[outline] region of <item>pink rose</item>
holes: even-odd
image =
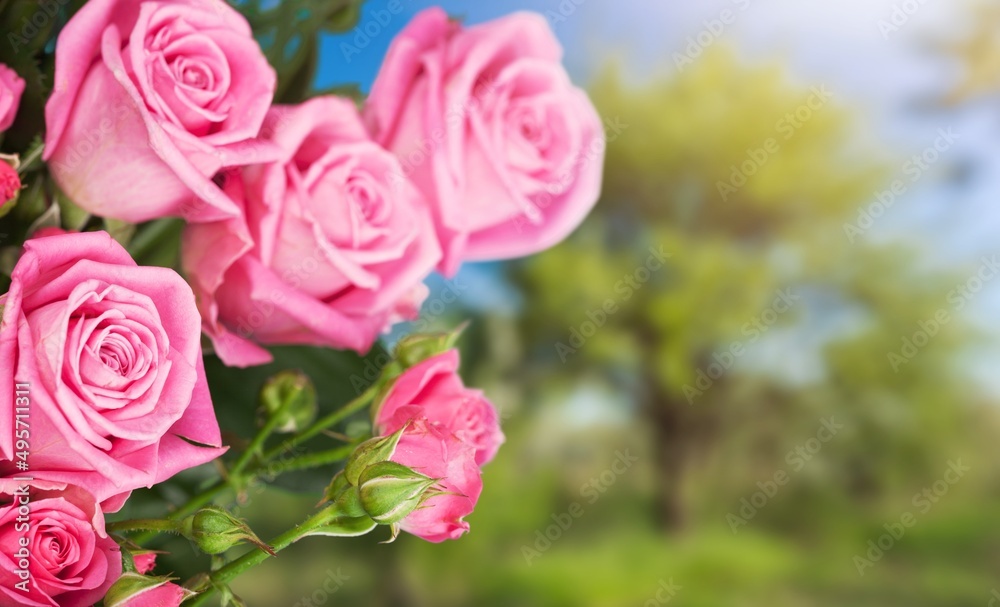
[[[119,509],[133,489],[152,486],[187,468],[210,461],[223,452],[202,363],[200,320],[190,287],[172,269],[137,266],[125,250],[102,231],[30,239],[13,271],[10,292],[0,298],[0,366],[7,371],[0,378],[0,475],[13,473],[18,452],[25,452],[32,476],[74,484],[92,493],[108,511]],[[26,414],[30,432],[29,447],[18,443],[16,413]]]
[[[422,418],[410,420],[411,424],[403,434],[391,460],[432,478],[441,479],[437,484],[445,493],[430,498],[400,522],[401,530],[435,543],[450,539],[457,539],[469,530],[469,523],[463,519],[473,512],[482,490],[481,471],[475,460],[475,447],[450,433],[441,425],[429,422]],[[386,433],[395,432],[399,428],[393,428]]]
[[[126,573],[110,590],[103,603],[104,607],[179,607],[183,601],[195,595],[195,593],[171,582],[169,578],[146,577],[142,575],[133,573]]]
[[[472,512],[482,489],[480,466],[493,457],[504,439],[494,407],[479,392],[465,388],[457,374],[458,352],[450,351],[425,361],[407,370],[397,379],[384,399],[376,416],[376,429],[379,434],[387,435],[406,427],[392,460],[432,478],[438,478],[446,493],[429,498],[421,507],[405,518],[401,524],[403,530],[432,542],[458,538],[470,528],[463,518]]]
[[[25,87],[25,81],[21,78],[10,68],[0,63],[0,132],[7,130],[13,123],[19,107],[21,96]]]
[[[255,139],[274,95],[276,77],[253,37],[247,20],[221,0],[90,0],[79,10],[61,32],[57,41],[54,91],[46,107],[47,128],[45,157],[60,187],[80,206],[97,215],[138,222],[168,215],[181,215],[190,220],[210,220],[237,214],[235,206],[211,180],[222,169],[262,160],[268,153]]]
[[[226,364],[244,366],[267,362],[271,357],[256,344],[309,344],[367,351],[383,329],[401,317],[414,317],[425,289],[421,283],[441,258],[423,198],[408,181],[394,181],[400,169],[395,157],[370,140],[352,102],[334,97],[318,97],[296,107],[274,107],[263,130],[282,151],[279,161],[226,174],[225,191],[240,204],[245,215],[238,220],[188,226],[183,239],[183,263],[196,291],[207,334],[214,340],[216,351]]]
[[[15,168],[0,157],[0,210],[4,210],[4,205],[18,196],[22,186],[19,176]],[[0,216],[7,213],[3,212]]]
[[[476,464],[482,465],[491,461],[504,441],[496,409],[484,396],[482,391],[466,388],[458,374],[459,354],[457,350],[451,350],[424,361],[413,367],[397,379],[392,392],[393,397],[384,401],[377,418],[377,424],[387,428],[395,426],[391,433],[403,425],[409,418],[425,418],[476,448]]]
[[[393,42],[368,98],[366,116],[376,139],[400,158],[405,171],[433,205],[436,229],[444,250],[441,272],[452,276],[463,260],[496,260],[532,254],[558,243],[580,224],[599,197],[605,145],[601,120],[584,92],[573,86],[561,64],[562,50],[541,14],[519,13],[466,29],[448,19],[444,11],[434,7],[418,14]]]
[[[184,600],[190,597],[192,593],[186,590],[182,587],[170,582],[164,582],[157,586],[146,590],[120,603],[116,603],[114,607],[179,607]]]
[[[140,551],[132,553],[133,563],[138,573],[144,575],[152,572],[156,564],[157,552],[151,551]]]
[[[76,487],[43,481],[24,483],[9,479],[0,479],[0,607],[89,607],[100,600],[122,572],[120,548],[105,532],[103,514],[90,494]],[[23,548],[28,556],[18,555]],[[23,517],[23,508],[28,511],[27,517]]]

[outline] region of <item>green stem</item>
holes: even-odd
[[[172,521],[178,521],[193,514],[206,505],[210,504],[216,497],[229,488],[228,482],[220,480],[215,484],[191,498],[184,504],[176,510],[167,515],[166,519]],[[151,531],[147,531],[133,537],[133,541],[138,544],[146,542],[153,538],[159,532]]]
[[[311,426],[289,439],[267,451],[262,458],[263,462],[268,462],[284,453],[292,450],[321,433],[327,429],[368,405],[377,393],[378,387],[373,386],[356,398],[339,409],[316,421]]]
[[[138,260],[144,258],[153,251],[155,247],[159,245],[161,241],[173,232],[179,232],[179,225],[182,225],[181,220],[168,218],[152,221],[139,229],[129,244],[128,248],[129,252],[133,258]]]
[[[275,477],[287,472],[315,468],[345,460],[353,451],[357,445],[352,443],[335,449],[319,452],[305,454],[286,461],[273,462],[260,468],[257,472],[269,477]]]
[[[272,555],[259,548],[254,549],[214,572],[210,575],[211,585],[203,592],[192,599],[187,605],[193,607],[205,604],[214,594],[217,586],[226,584],[248,570],[261,563]],[[331,515],[326,509],[315,514],[301,524],[272,540],[269,544],[274,553],[278,553],[309,534],[329,521]]]
[[[259,454],[264,444],[277,427],[280,420],[279,415],[272,415],[246,448],[230,470],[229,475],[230,479],[238,479],[255,455]]]
[[[368,405],[377,393],[377,387],[372,387],[339,409],[322,418],[300,433],[267,451],[261,456],[258,464],[251,467],[249,479],[262,475],[273,478],[287,472],[317,467],[341,461],[350,455],[356,445],[352,444],[319,453],[310,453],[287,460],[273,461],[323,432],[327,429]],[[221,494],[232,487],[231,480],[221,480],[194,497],[167,516],[167,520],[178,521],[196,512],[202,507],[211,503]],[[249,464],[254,452],[260,449],[273,429],[268,429],[269,422],[253,440],[232,469],[235,473],[242,474]],[[133,537],[136,543],[141,544],[150,540],[157,534],[158,530],[148,530]],[[234,478],[234,472],[230,472],[230,479]]]
[[[44,144],[39,144],[30,150],[20,161],[20,165],[17,170],[18,174],[21,175],[25,174],[42,155],[44,151]]]
[[[180,524],[178,520],[162,519],[131,519],[120,521],[107,524],[107,531],[114,533],[126,533],[134,531],[142,531],[160,533],[178,533],[180,530]]]

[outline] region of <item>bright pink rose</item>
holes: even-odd
[[[32,476],[79,485],[104,503],[106,511],[117,510],[133,489],[152,486],[187,468],[210,461],[223,452],[202,363],[199,317],[190,287],[172,269],[137,266],[125,250],[105,232],[91,232],[29,239],[14,270],[9,293],[1,297],[0,353],[0,417],[0,474],[14,473],[16,452],[26,451]],[[17,446],[15,419],[16,408],[27,409],[30,447]]]
[[[169,581],[169,578],[156,578],[146,577],[133,573],[126,573],[115,586],[111,588],[103,603],[105,607],[179,607],[184,600],[192,597],[195,593]]]
[[[90,0],[74,16],[60,34],[57,42],[54,91],[46,107],[47,128],[45,157],[58,184],[77,204],[97,215],[136,222],[169,215],[181,215],[190,220],[210,220],[236,215],[236,207],[211,180],[222,169],[262,160],[268,152],[255,140],[274,94],[276,77],[253,37],[247,20],[221,0]]]
[[[179,585],[169,582],[165,582],[160,585],[137,594],[121,603],[117,603],[114,607],[179,607],[183,600],[191,596],[191,593]]]
[[[20,192],[22,185],[16,169],[1,158],[0,159],[0,210],[4,204],[14,199]]]
[[[267,362],[271,356],[256,344],[310,344],[367,351],[383,329],[402,317],[415,317],[424,288],[422,282],[441,258],[429,214],[421,194],[407,182],[392,181],[401,169],[395,158],[370,140],[352,102],[334,97],[318,97],[296,107],[274,107],[263,130],[283,152],[279,161],[226,174],[225,190],[245,211],[242,219],[188,226],[183,239],[184,266],[195,288],[207,333],[214,341],[217,354],[229,365],[245,366]]]
[[[105,533],[103,516],[93,496],[78,487],[44,481],[24,483],[9,479],[0,479],[0,607],[89,607],[100,600],[122,572],[120,547]],[[23,546],[29,556],[23,559],[17,553]],[[28,510],[27,521],[19,511],[23,506]]]
[[[434,206],[436,228],[445,252],[440,270],[451,276],[463,260],[495,260],[532,254],[558,243],[580,224],[599,197],[605,145],[601,120],[584,92],[573,86],[561,64],[562,50],[541,14],[519,13],[466,29],[448,19],[444,11],[434,7],[418,14],[393,42],[368,99],[366,116],[377,140],[398,155],[405,170]]]
[[[138,573],[144,575],[152,572],[156,564],[157,553],[153,551],[132,552],[133,562]]]
[[[0,132],[7,130],[13,123],[19,107],[21,96],[25,87],[25,81],[21,78],[10,68],[0,63]]]
[[[391,399],[385,400],[378,414],[377,423],[387,428],[395,425],[394,431],[410,418],[425,418],[476,448],[476,463],[482,465],[492,460],[504,440],[496,409],[484,396],[482,392],[465,387],[458,373],[459,363],[459,354],[457,350],[450,350],[420,363],[399,377],[394,385]]]
[[[463,518],[472,512],[482,489],[480,466],[492,458],[504,439],[495,409],[479,392],[465,388],[457,374],[458,352],[450,351],[425,361],[407,370],[397,379],[384,399],[376,416],[376,431],[385,436],[406,427],[392,460],[433,478],[440,478],[445,493],[431,498],[401,522],[403,530],[432,542],[458,538],[470,528]]]

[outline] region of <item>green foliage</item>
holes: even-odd
[[[278,72],[278,89],[275,100],[282,103],[293,103],[302,101],[310,95],[319,58],[319,35],[323,32],[342,32],[353,28],[359,18],[363,0],[283,0],[279,3],[268,0],[236,0],[234,4],[248,19],[270,63]]]
[[[921,242],[885,243],[863,235],[849,240],[843,228],[892,178],[888,153],[866,147],[861,119],[837,96],[810,109],[808,120],[788,121],[816,92],[810,85],[793,85],[780,66],[747,66],[719,43],[682,73],[638,85],[628,85],[612,66],[592,86],[594,100],[605,118],[629,125],[608,144],[604,194],[596,212],[570,241],[518,265],[513,274],[531,302],[523,318],[525,401],[556,403],[587,397],[624,410],[627,436],[645,436],[642,458],[653,463],[652,483],[629,494],[649,509],[600,541],[586,535],[613,520],[589,513],[529,570],[511,549],[510,575],[477,598],[477,604],[640,604],[648,598],[628,590],[658,579],[639,565],[619,568],[590,555],[603,540],[604,552],[652,560],[684,586],[683,605],[733,604],[750,596],[775,605],[973,604],[989,598],[990,573],[980,555],[995,555],[1000,537],[948,521],[982,519],[997,504],[996,463],[988,454],[999,427],[995,409],[983,406],[958,364],[982,339],[968,325],[953,291],[978,269],[930,263]],[[970,474],[865,576],[859,576],[851,561],[895,519],[958,458],[973,463]],[[780,470],[792,480],[735,532],[726,519]],[[626,298],[616,286],[660,246],[670,255],[665,265]],[[844,425],[814,457],[798,462],[795,450],[816,436],[824,418]],[[911,355],[895,358],[916,331],[944,312],[947,321]],[[684,538],[700,548],[719,547],[710,564],[701,563]],[[655,527],[670,540],[636,540],[635,530]],[[599,326],[578,345],[569,340],[589,322]],[[741,165],[763,149],[773,150],[748,172]],[[578,581],[569,581],[578,569],[607,573]],[[789,305],[777,303],[777,294],[789,290],[797,298]],[[617,308],[600,322],[598,312],[609,299]],[[952,562],[940,567],[934,550],[950,553]],[[536,582],[532,593],[513,590]]]

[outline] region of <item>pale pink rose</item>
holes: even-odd
[[[269,115],[263,131],[282,150],[279,161],[227,174],[224,187],[231,198],[239,203],[244,215],[236,220],[188,226],[183,238],[183,264],[197,295],[206,333],[213,339],[216,352],[228,365],[245,366],[267,362],[271,356],[257,344],[307,344],[367,351],[383,330],[401,317],[414,317],[419,304],[413,298],[427,292],[421,283],[439,261],[440,254],[424,199],[408,181],[395,181],[400,169],[395,157],[370,140],[352,102],[334,97],[318,97],[296,107],[276,106]]]
[[[0,479],[0,607],[89,607],[100,600],[122,572],[120,547],[105,531],[103,514],[93,496],[78,487],[46,481],[22,482],[10,479]],[[29,513],[24,518],[22,508]],[[24,558],[22,549],[30,556]]]
[[[408,466],[427,476],[440,479],[445,493],[431,497],[417,510],[404,519],[401,525],[403,530],[432,542],[458,538],[470,528],[464,517],[472,513],[482,489],[480,466],[490,460],[504,440],[494,406],[482,397],[481,392],[466,388],[457,374],[459,359],[457,351],[452,350],[431,358],[412,367],[398,377],[382,402],[376,415],[375,428],[380,435],[387,435],[406,427],[391,461]]]
[[[14,474],[20,448],[14,415],[26,407],[30,432],[28,463],[33,476],[81,486],[102,502],[106,511],[119,509],[132,490],[158,483],[185,469],[214,460],[223,450],[203,368],[199,317],[191,289],[173,269],[137,266],[126,251],[104,231],[29,239],[12,275],[11,291],[0,298],[3,309],[0,328],[0,396],[0,474]]]
[[[496,409],[493,404],[486,399],[481,391],[467,388],[458,374],[459,354],[457,350],[450,350],[424,361],[408,370],[396,380],[392,390],[392,397],[385,400],[378,413],[377,424],[383,428],[400,427],[410,418],[424,418],[475,447],[477,464],[482,465],[493,459],[504,439]]]
[[[61,189],[80,206],[97,215],[136,222],[169,215],[182,216],[195,222],[236,215],[236,207],[211,180],[221,169],[266,160],[269,149],[255,140],[273,97],[276,79],[243,16],[221,0],[92,0],[83,5],[61,32],[57,41],[54,90],[45,110],[47,127],[45,157]]]
[[[366,118],[376,139],[400,158],[405,173],[422,191],[434,207],[436,229],[445,254],[439,269],[452,276],[463,260],[493,260],[529,255],[559,243],[582,222],[599,197],[603,166],[604,142],[602,122],[585,93],[572,85],[561,63],[562,49],[541,14],[519,13],[465,29],[437,7],[418,14],[393,42],[367,101]]]
[[[10,68],[0,63],[0,132],[7,130],[13,123],[19,107],[21,97],[25,87],[25,81],[21,78]]]

